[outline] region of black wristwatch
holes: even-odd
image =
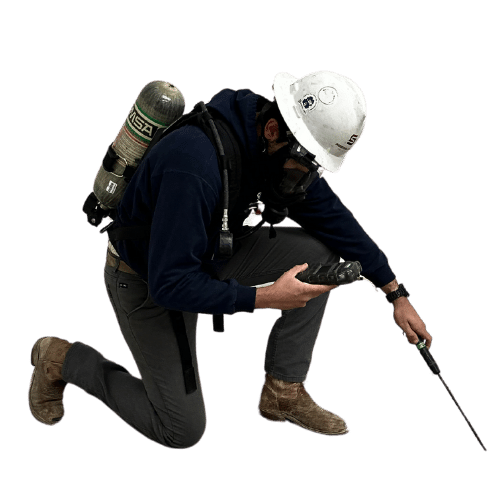
[[[395,301],[397,298],[402,297],[409,297],[410,294],[408,292],[405,288],[403,284],[399,284],[399,285],[398,289],[394,291],[387,294],[386,296],[387,300],[391,303]]]

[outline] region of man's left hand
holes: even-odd
[[[416,345],[419,341],[418,336],[426,341],[426,347],[430,348],[432,340],[431,336],[427,331],[424,323],[411,304],[406,297],[400,297],[393,302],[394,308],[394,318],[396,323],[405,333],[409,342]]]

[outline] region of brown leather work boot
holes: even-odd
[[[67,351],[73,345],[65,340],[54,337],[42,337],[34,345],[31,354],[31,363],[35,367],[33,373],[31,380],[29,394],[29,403],[31,411],[34,417],[41,422],[49,425],[53,425],[62,419],[64,412],[62,401],[63,393],[66,383],[62,378],[62,367]]]
[[[309,430],[320,433],[331,435],[344,434],[348,432],[347,426],[343,419],[336,415],[323,409],[317,405],[306,391],[302,383],[293,383],[282,381],[277,379],[266,373],[266,380],[262,392],[259,408],[261,415],[269,420],[282,421],[288,420]]]

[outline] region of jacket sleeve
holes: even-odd
[[[289,207],[289,217],[301,226],[345,260],[352,261],[359,261],[362,267],[362,275],[371,281],[375,286],[380,287],[384,286],[395,278],[385,255],[363,229],[351,213],[343,204],[324,179],[320,178],[311,185],[307,192],[306,199],[302,202]]]
[[[158,304],[168,309],[209,314],[232,314],[239,311],[253,312],[255,305],[256,288],[240,285],[234,278],[223,281],[212,279],[202,268],[202,256],[206,253],[208,246],[207,230],[214,209],[217,205],[219,197],[212,187],[201,177],[188,171],[162,171],[161,175],[151,179],[155,184],[156,198],[151,230],[148,261],[148,279],[152,298]]]

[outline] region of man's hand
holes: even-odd
[[[304,307],[309,300],[318,296],[337,287],[337,285],[312,285],[304,283],[295,278],[298,273],[305,270],[309,264],[302,264],[294,267],[282,275],[273,285],[257,289],[255,308],[273,308],[283,310],[288,310],[300,307]]]
[[[432,339],[431,335],[427,331],[424,323],[406,297],[400,297],[393,302],[394,308],[394,318],[396,323],[405,333],[409,342],[416,345],[419,341],[417,335],[424,339],[427,347],[429,349],[431,345]]]

